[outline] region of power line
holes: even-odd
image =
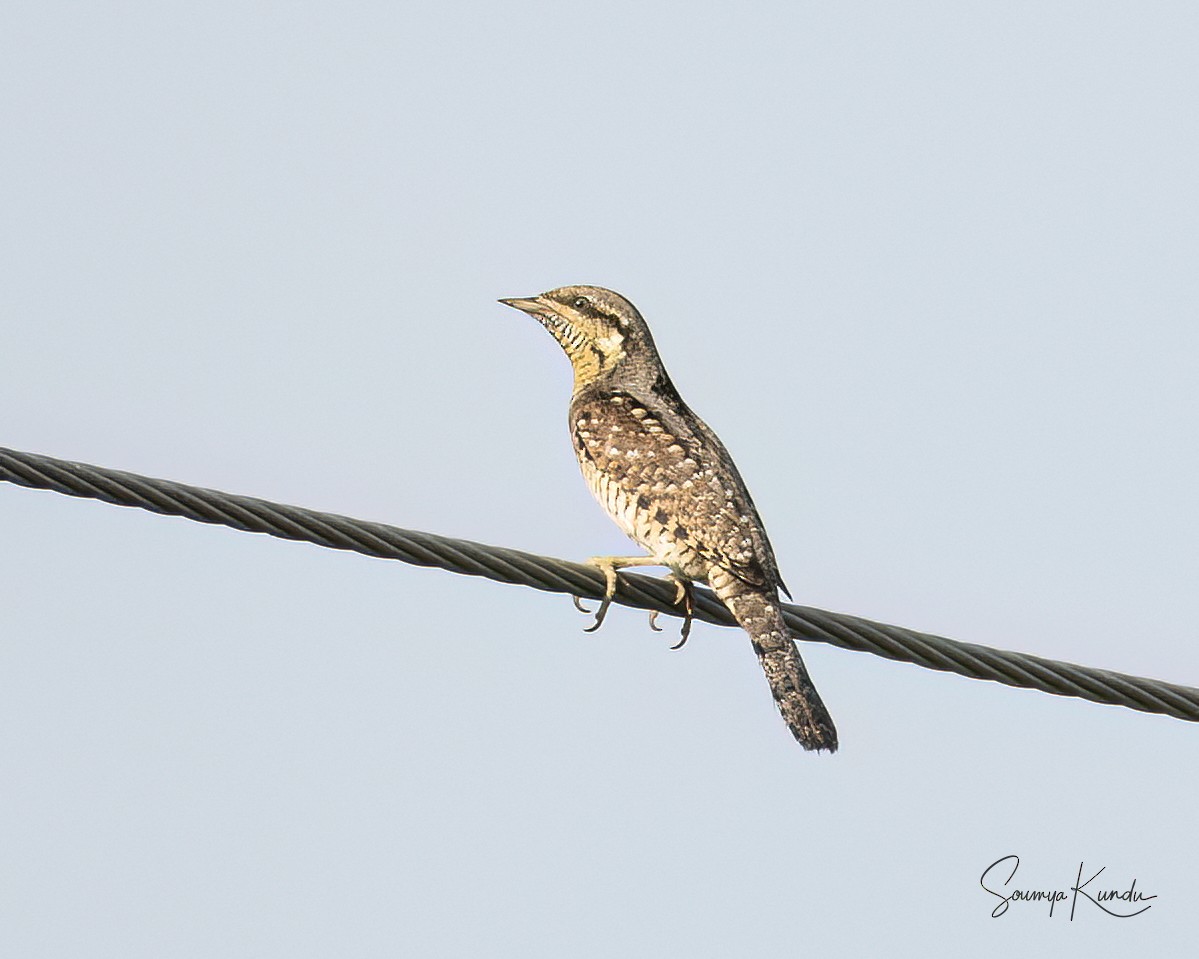
[[[385,525],[34,454],[0,448],[0,480],[180,517],[428,567],[592,599],[601,599],[605,586],[603,574],[592,567],[555,558]],[[785,605],[786,622],[800,638],[979,679],[1199,722],[1199,689],[959,641],[806,606]],[[647,576],[621,573],[616,601],[625,605],[678,616],[673,585]],[[695,618],[723,626],[737,626],[728,611],[708,589],[695,588]]]

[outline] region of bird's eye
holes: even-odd
[[[577,309],[583,309],[590,306],[591,302],[589,298],[584,296],[578,296],[572,302],[572,306]]]

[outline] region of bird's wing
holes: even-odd
[[[697,418],[656,414],[633,394],[617,394],[578,400],[570,407],[573,438],[579,457],[588,459],[642,507],[656,513],[659,522],[675,524],[675,535],[703,557],[755,587],[778,584],[773,556],[749,494],[723,446]]]

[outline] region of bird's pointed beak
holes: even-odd
[[[532,315],[542,315],[548,312],[551,312],[549,307],[544,303],[540,297],[532,298],[500,298],[498,302]]]

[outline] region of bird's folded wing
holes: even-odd
[[[587,459],[661,523],[673,525],[672,534],[700,555],[751,585],[766,585],[777,576],[767,543],[763,556],[761,523],[742,481],[720,443],[685,421],[666,423],[633,395],[621,394],[572,404],[571,419],[573,438],[579,457]]]

